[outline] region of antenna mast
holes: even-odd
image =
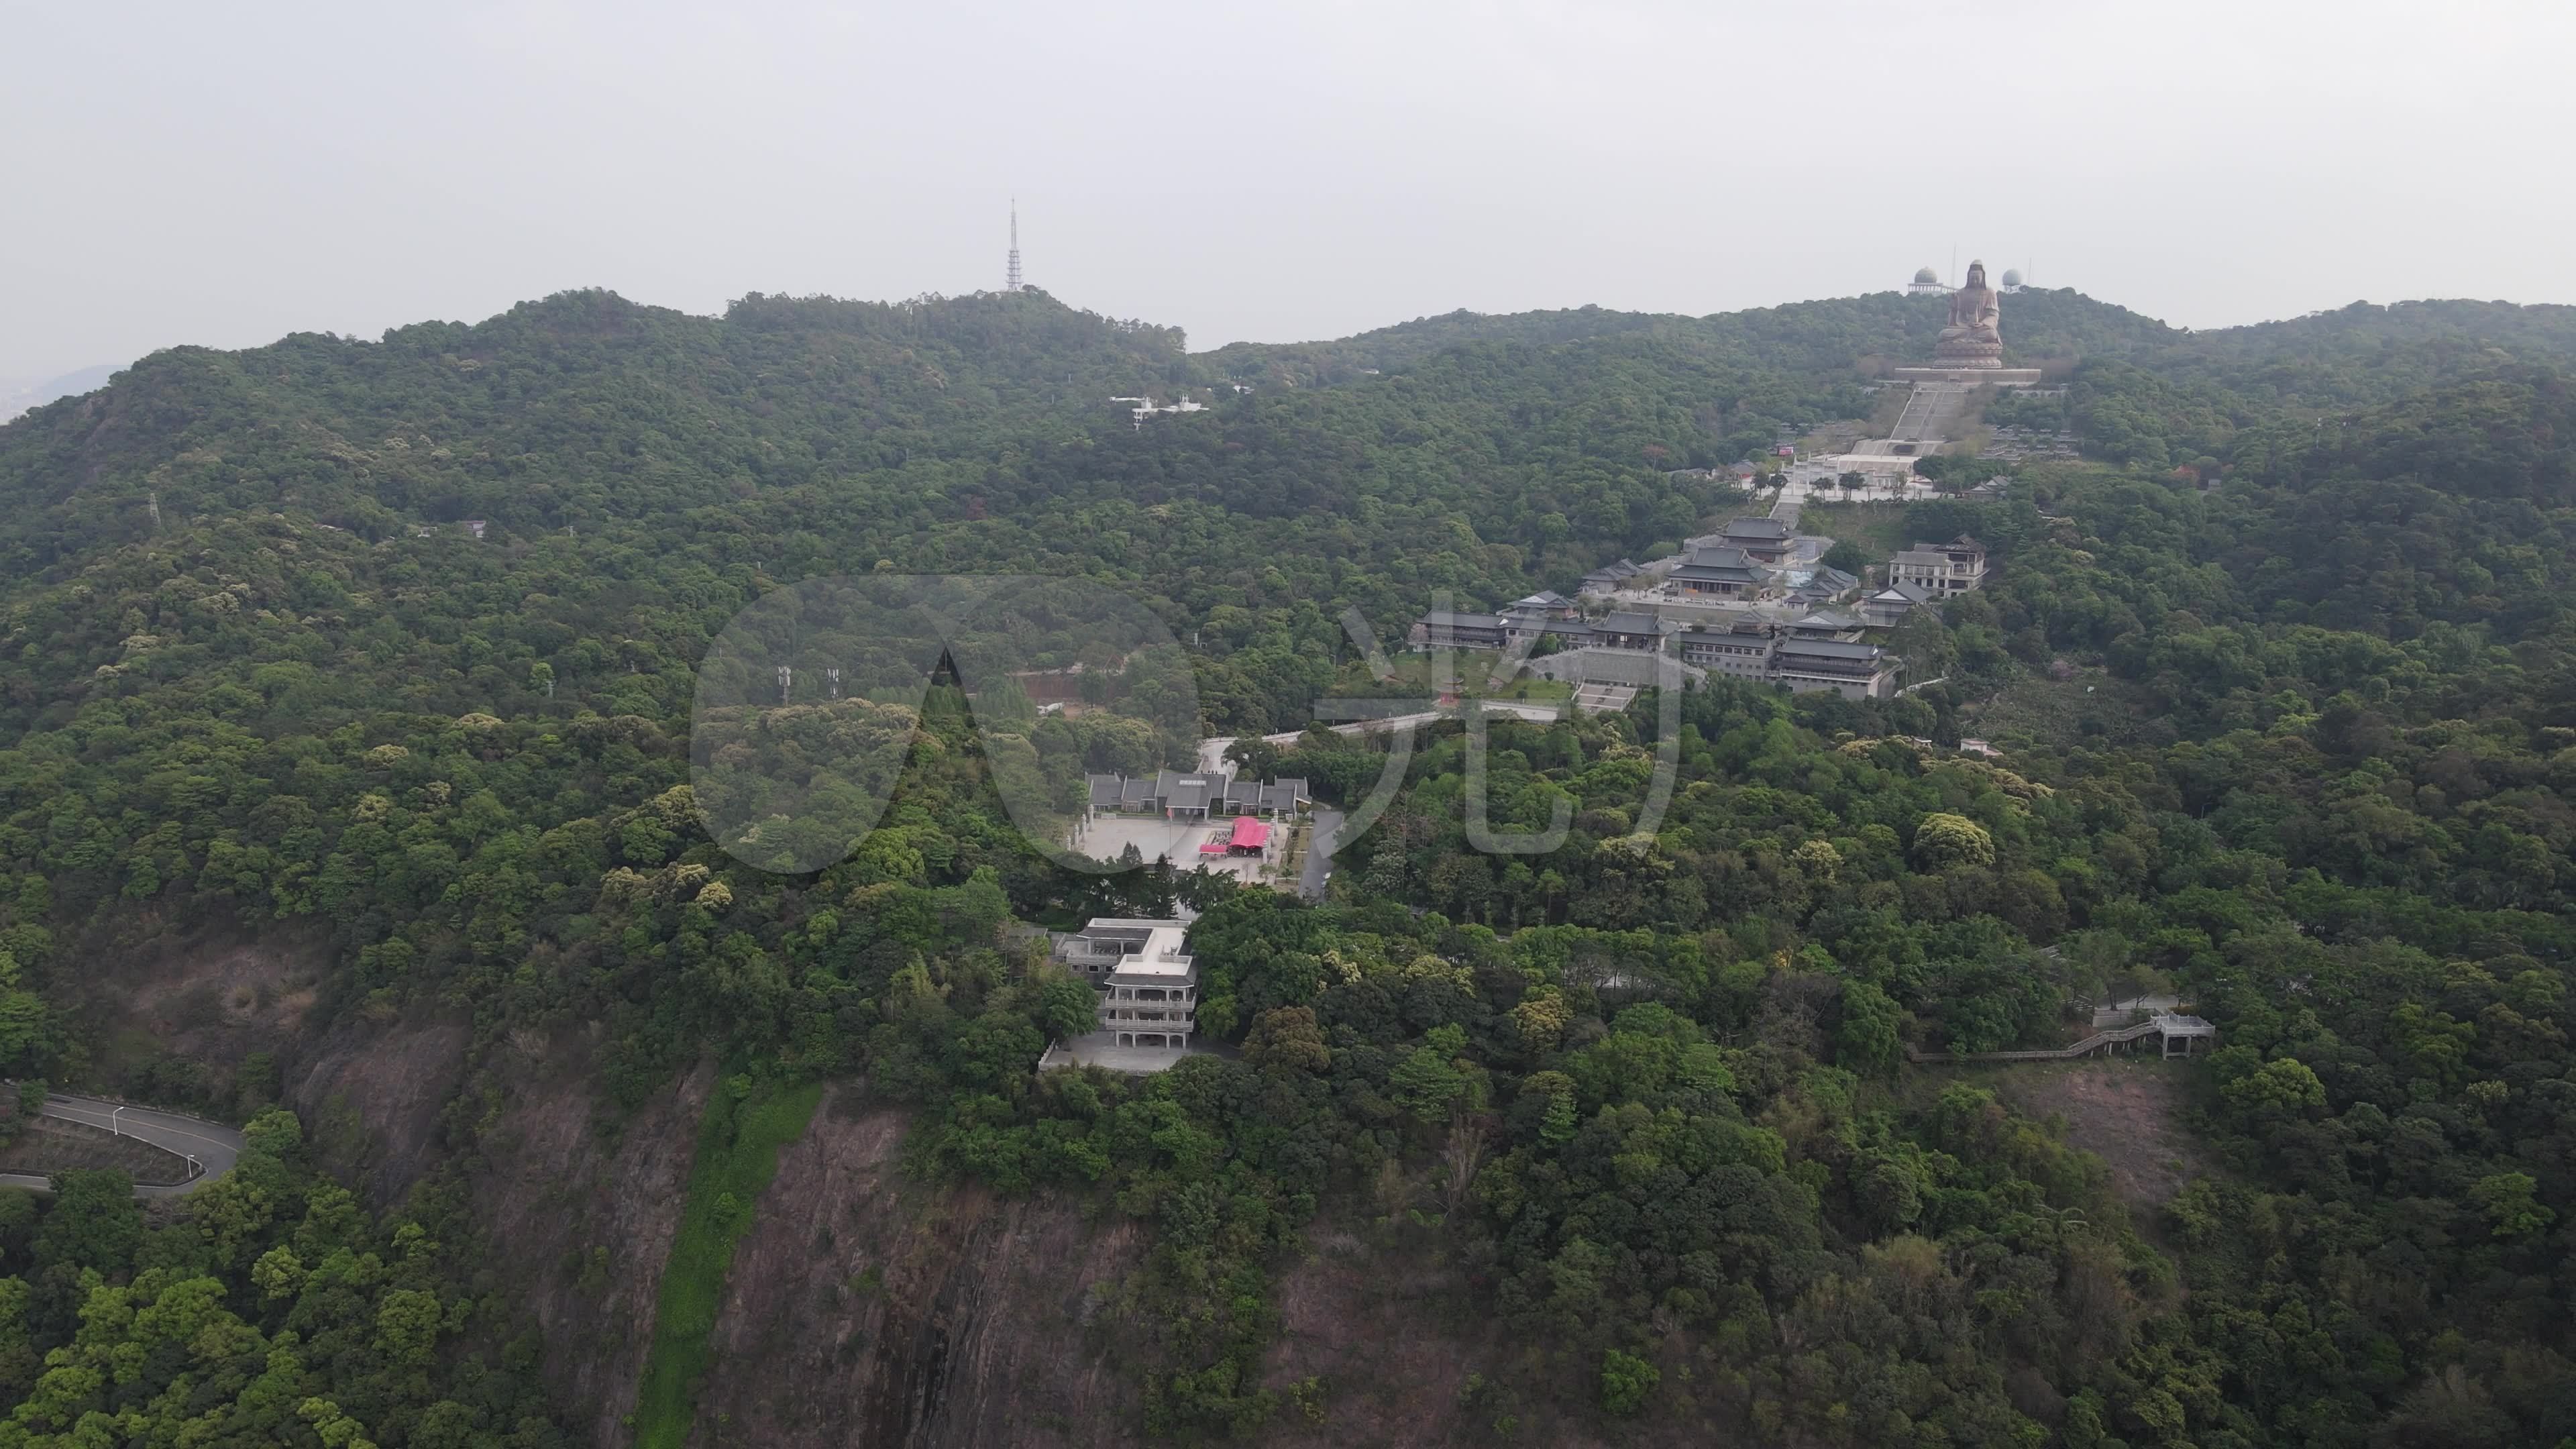
[[[1020,251],[1017,238],[1016,203],[1015,196],[1011,203],[1010,239],[1006,275],[1006,291],[1017,292],[1023,287]]]

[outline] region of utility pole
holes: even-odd
[[[829,688],[829,698],[835,702],[840,698],[840,688],[841,670],[837,667],[826,668],[826,672]]]
[[[776,674],[780,688],[782,708],[788,704],[792,685],[792,666],[777,666]]]

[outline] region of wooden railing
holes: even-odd
[[[1906,1048],[1907,1060],[1917,1062],[1956,1063],[2075,1059],[2159,1031],[2159,1023],[2150,1020],[2127,1027],[2098,1032],[2070,1046],[2054,1049],[2032,1049],[1971,1053],[1927,1053],[1910,1046]]]

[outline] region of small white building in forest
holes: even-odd
[[[1089,980],[1098,990],[1098,1030],[1051,1049],[1041,1066],[1089,1064],[1138,1073],[1164,1070],[1194,1050],[1198,980],[1194,959],[1186,951],[1186,923],[1175,919],[1094,917],[1079,931],[1054,937],[1053,956],[1066,969]]]

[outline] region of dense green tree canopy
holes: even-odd
[[[312,1023],[441,1008],[501,1033],[598,1029],[611,1103],[638,1104],[708,1054],[779,1080],[857,1075],[918,1109],[918,1162],[1015,1192],[1080,1193],[1149,1226],[1154,1249],[1130,1296],[1153,1428],[1250,1429],[1307,1390],[1265,1383],[1272,1272],[1327,1218],[1452,1272],[1471,1309],[1527,1347],[1476,1390],[1478,1414],[1605,1433],[1632,1419],[1808,1443],[2551,1443],[2576,1433],[2565,1294],[2576,1225],[2575,1059],[2559,1022],[2576,933],[2576,624],[2567,311],[2433,302],[2188,334],[2066,292],[2022,292],[2007,307],[2014,358],[2067,375],[2069,391],[1988,411],[2074,431],[2085,460],[2018,467],[2004,502],[1916,504],[1908,531],[1986,540],[1995,578],[1892,635],[1923,692],[1864,703],[1721,683],[1615,715],[1489,726],[1487,806],[1499,831],[1572,825],[1544,854],[1484,855],[1467,844],[1467,739],[1435,729],[1319,904],[1136,867],[1103,877],[1051,866],[1000,808],[991,761],[1139,771],[1189,758],[1197,735],[1295,730],[1325,694],[1383,694],[1340,622],[1357,607],[1386,641],[1437,592],[1486,606],[1691,536],[1736,497],[1703,471],[1873,405],[1857,381],[1928,347],[1938,301],[1887,295],[1696,320],[1579,313],[1429,319],[1338,343],[1188,354],[1177,332],[1078,313],[1036,293],[870,305],[754,296],[709,319],[571,293],[480,323],[162,355],[0,430],[0,1065],[223,1111],[260,1099],[249,1073],[107,1050],[81,964],[99,940],[150,918],[325,935],[333,954]],[[501,1286],[476,1283],[452,1211],[372,1220],[302,1160],[293,1118],[262,1117],[237,1174],[149,1226],[113,1178],[65,1174],[52,1210],[0,1214],[1,1442],[553,1444]],[[791,876],[749,868],[707,836],[689,769],[698,664],[729,619],[777,586],[830,576],[967,572],[1078,576],[1130,590],[1186,648],[1128,658],[1070,630],[1042,594],[988,626],[1080,677],[1072,715],[1037,714],[1025,686],[836,702],[717,742],[800,760],[851,753],[901,785],[850,858]],[[2090,1032],[2093,1003],[2168,991],[2219,1024],[2222,1048],[2178,1073],[2209,1160],[2164,1204],[2124,1199],[2098,1159],[1910,1053],[2050,1047]],[[1091,1005],[1020,927],[1167,909],[1193,900],[1205,1022],[1231,1048],[1145,1080],[1029,1068]],[[1379,774],[1380,745],[1314,732],[1258,756],[1344,800]],[[1210,388],[1212,408],[1135,422],[1106,398]],[[1667,750],[1678,777],[1660,821],[1645,806]]]

